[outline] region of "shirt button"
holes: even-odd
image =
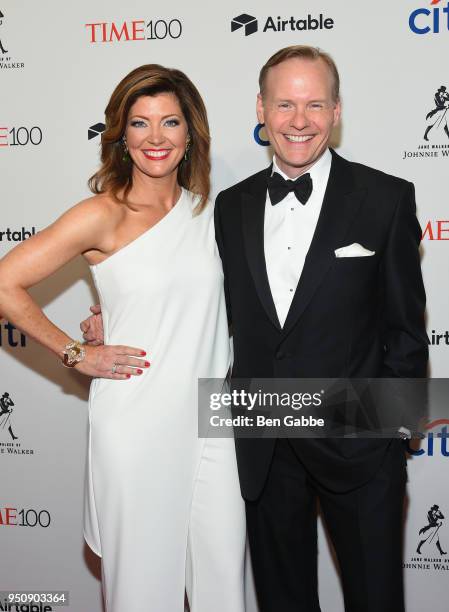
[[[289,245],[288,248],[287,246],[288,250],[291,250],[291,247]]]
[[[294,289],[290,288],[290,292],[293,292],[293,290]]]
[[[294,211],[294,208],[289,209],[292,211]]]

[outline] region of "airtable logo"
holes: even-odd
[[[258,22],[256,18],[250,15],[244,13],[232,19],[231,24],[231,32],[244,27],[245,37],[258,31]]]
[[[95,138],[100,135],[104,132],[106,127],[104,123],[99,122],[93,125],[88,128],[88,140],[94,139]]]
[[[441,5],[442,0],[432,0],[430,4],[431,8],[417,8],[409,15],[409,28],[416,34],[422,35],[430,33],[438,34],[442,31],[449,32],[449,2],[446,2],[446,5]]]
[[[449,329],[442,332],[439,332],[435,330],[432,330],[430,336],[429,344],[432,346],[449,346]]]
[[[333,29],[334,25],[334,20],[330,18],[326,18],[321,12],[319,15],[312,16],[311,14],[299,19],[294,16],[287,17],[287,18],[268,16],[262,23],[261,29],[262,33],[273,32],[285,32],[325,30]],[[258,24],[258,19],[251,15],[244,13],[231,19],[231,32],[244,28],[245,36],[256,33],[259,29]]]
[[[9,227],[2,231],[0,229],[0,242],[4,241],[10,241],[19,242],[27,239],[36,234],[36,229],[34,226],[28,229],[22,226],[21,230],[12,230]]]

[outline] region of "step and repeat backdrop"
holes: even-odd
[[[217,2],[170,0],[161,4],[137,0],[95,0],[87,2],[0,0],[0,256],[45,227],[73,204],[89,195],[85,181],[98,168],[100,139],[104,126],[104,109],[115,84],[132,69],[144,63],[159,63],[185,71],[203,94],[208,110],[212,134],[213,194],[269,164],[271,153],[262,125],[258,127],[255,111],[258,72],[269,56],[279,48],[293,44],[312,44],[330,52],[336,61],[342,78],[343,120],[334,137],[334,145],[343,156],[415,182],[418,216],[423,230],[422,263],[428,298],[427,316],[432,378],[449,375],[449,264],[448,170],[449,166],[449,2],[445,0],[414,0],[363,2],[353,0],[237,1]],[[0,590],[68,590],[70,612],[98,612],[102,610],[99,561],[84,544],[82,533],[83,484],[86,446],[88,379],[65,368],[6,320],[0,319]],[[408,449],[408,500],[404,514],[404,569],[408,612],[443,609],[449,593],[449,512],[447,421],[429,421],[427,436],[419,448]],[[87,265],[79,258],[30,291],[50,318],[74,338],[80,338],[79,325],[96,299]],[[320,596],[323,612],[342,612],[343,606],[337,566],[325,528],[320,524],[319,547]],[[248,612],[257,610],[248,566]],[[32,612],[32,606],[20,606],[20,610]],[[10,610],[0,599],[0,610]]]

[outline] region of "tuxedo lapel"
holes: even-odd
[[[356,214],[364,195],[364,190],[355,190],[350,164],[332,151],[333,157],[329,178],[320,214],[315,231],[295,294],[283,328],[283,333],[288,334],[304,311],[319,286],[323,280],[326,273],[335,260],[334,250],[340,246]]]
[[[258,174],[248,191],[242,193],[242,224],[246,255],[248,263],[258,296],[269,318],[276,328],[281,329],[269,284],[266,266],[264,247],[264,225],[267,184],[267,178],[271,171],[271,165],[267,170]]]

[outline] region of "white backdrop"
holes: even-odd
[[[208,109],[213,141],[213,193],[266,166],[271,152],[254,140],[257,77],[260,67],[275,50],[291,44],[314,44],[333,54],[342,77],[343,123],[333,142],[342,155],[415,182],[420,223],[428,229],[422,242],[423,268],[428,298],[428,330],[431,337],[431,376],[447,377],[449,343],[447,315],[449,305],[448,262],[449,216],[447,201],[449,138],[443,129],[445,120],[429,132],[429,142],[423,141],[427,113],[435,107],[434,95],[441,86],[449,87],[447,56],[449,33],[447,0],[414,0],[363,2],[352,0],[219,2],[169,0],[161,5],[140,0],[95,0],[87,2],[0,0],[0,257],[30,233],[38,231],[87,194],[86,180],[97,168],[100,136],[88,138],[88,128],[104,121],[104,109],[115,84],[134,67],[153,61],[185,70],[203,94]],[[0,321],[0,401],[15,403],[9,419],[0,422],[0,589],[70,590],[70,612],[98,612],[101,608],[98,560],[85,547],[82,536],[82,490],[86,436],[88,379],[62,368],[55,359],[4,321]],[[405,519],[405,575],[408,612],[439,609],[448,596],[448,559],[439,555],[434,541],[423,546],[421,561],[417,561],[418,530],[427,524],[427,512],[436,503],[445,517],[449,514],[448,459],[444,423],[429,427],[430,437],[409,461],[409,501]],[[79,337],[78,324],[96,299],[86,264],[78,258],[32,292],[50,318],[73,337]],[[322,527],[319,545],[320,595],[323,612],[341,612],[343,608],[337,571]],[[251,33],[241,28],[231,31],[231,21],[245,12],[257,21],[258,31]],[[444,519],[439,534],[442,548],[449,548],[449,519]],[[292,16],[298,23],[281,31],[267,27]],[[250,577],[248,581],[248,612],[256,612]]]

